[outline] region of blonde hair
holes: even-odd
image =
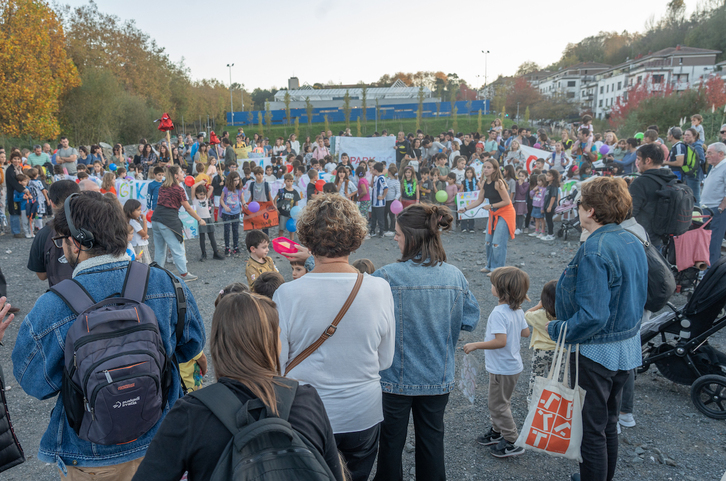
[[[174,165],[166,167],[165,179],[161,187],[168,188],[178,184],[175,178],[176,174],[180,172],[181,168],[177,165]]]
[[[109,191],[111,188],[115,188],[115,182],[116,178],[114,174],[112,173],[107,173],[103,176],[101,188],[105,190],[105,191]]]

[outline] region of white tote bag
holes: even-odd
[[[578,386],[579,376],[579,344],[576,348],[576,375],[572,389],[567,383],[569,367],[570,347],[565,347],[566,325],[562,329],[558,339],[548,377],[536,377],[529,412],[515,445],[528,450],[546,453],[553,456],[582,461],[580,450],[582,439],[582,408],[586,392]],[[562,361],[566,355],[566,363],[564,373],[560,381]]]

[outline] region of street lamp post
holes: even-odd
[[[231,69],[234,65],[234,63],[230,63],[232,64],[227,64],[228,69],[229,67],[230,79],[230,102],[231,106],[230,110],[231,116],[231,122],[234,127],[234,116],[233,103],[233,99],[232,94],[233,96],[232,85]]]
[[[517,118],[517,122],[519,125],[519,110],[520,102],[517,102],[517,112],[516,116]]]
[[[490,53],[487,49],[486,51],[482,50],[482,54],[483,52],[485,56],[485,71],[484,80],[485,98],[485,102],[487,101],[489,96],[488,94],[487,85],[488,85],[487,78],[487,62],[488,54]],[[487,110],[487,115],[488,113],[488,108]]]

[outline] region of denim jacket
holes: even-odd
[[[62,383],[64,364],[64,347],[66,334],[77,317],[55,293],[48,291],[39,298],[20,326],[12,357],[15,377],[26,393],[42,400],[58,396],[55,407],[51,413],[49,425],[40,442],[38,457],[41,461],[55,464],[66,474],[66,465],[92,467],[120,464],[144,456],[147,449],[163,418],[150,430],[133,442],[121,445],[99,445],[80,439],[68,424],[60,391]],[[166,351],[170,356],[175,350],[178,362],[187,362],[202,351],[205,343],[204,324],[192,294],[185,285],[187,301],[187,315],[181,343],[175,347],[177,308],[173,285],[167,274],[159,269],[151,269],[145,303],[155,312]],[[98,256],[83,262],[75,269],[74,277],[97,302],[121,291],[128,263],[110,256]],[[173,376],[173,384],[170,390],[164,416],[182,393],[178,374]],[[101,257],[105,258],[106,262],[98,262]]]
[[[384,392],[403,395],[441,395],[449,392],[454,388],[455,370],[455,349],[460,330],[471,331],[475,329],[480,317],[480,309],[476,299],[469,289],[467,280],[458,268],[446,263],[429,267],[424,267],[410,260],[402,263],[391,264],[376,271],[373,275],[383,278],[390,284],[393,296],[396,326],[396,341],[393,362],[390,368],[381,372],[381,384]]]
[[[590,235],[560,277],[556,291],[556,308],[557,320],[550,323],[547,329],[552,340],[557,340],[563,324],[567,324],[566,341],[571,344],[601,344],[629,339],[638,333],[647,295],[648,267],[644,249],[639,239],[616,224],[607,224]]]

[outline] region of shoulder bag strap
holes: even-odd
[[[149,266],[143,263],[139,262],[130,261],[128,266],[126,275],[122,289],[122,297],[128,299],[143,303],[146,295],[150,270]]]
[[[200,390],[189,393],[189,395],[197,399],[205,405],[224,425],[234,436],[239,430],[237,423],[237,414],[244,406],[237,396],[228,388],[218,382]]]
[[[94,305],[96,302],[81,284],[74,279],[66,279],[50,288],[50,290],[60,297],[68,307],[72,310],[75,315],[78,315]]]
[[[347,312],[359,292],[363,279],[363,274],[358,274],[355,284],[352,291],[348,297],[345,303],[333,321],[318,339],[293,359],[293,361],[287,365],[285,372],[285,377],[293,369],[318,349],[326,340],[334,335],[337,329],[337,326]]]

